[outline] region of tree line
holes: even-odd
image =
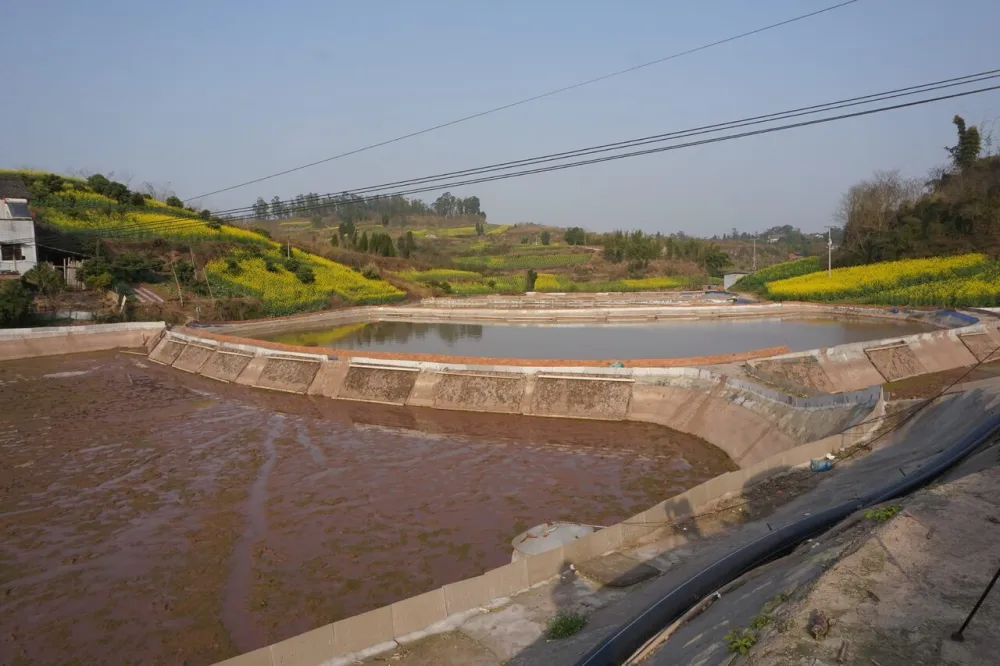
[[[601,242],[604,247],[604,258],[614,263],[628,262],[630,267],[636,269],[646,267],[650,261],[657,259],[694,261],[712,276],[720,276],[723,270],[732,264],[729,255],[712,242],[679,234],[665,236],[659,233],[648,234],[640,230],[628,231],[616,230],[602,235]]]
[[[416,198],[409,198],[399,195],[366,197],[349,193],[333,195],[321,195],[313,192],[297,195],[288,201],[276,196],[269,202],[260,196],[251,207],[253,219],[284,219],[296,217],[326,217],[354,223],[375,219],[380,219],[385,227],[393,220],[404,222],[408,215],[434,215],[442,217],[473,216],[485,219],[487,214],[482,210],[480,199],[476,196],[456,197],[447,191],[430,204]]]
[[[844,228],[844,239],[835,256],[835,264],[843,266],[909,258],[973,252],[984,252],[993,256],[1000,256],[1000,155],[994,154],[992,135],[982,136],[977,126],[968,126],[962,117],[956,115],[952,121],[956,129],[956,144],[946,148],[949,158],[947,165],[934,169],[927,179],[905,178],[897,171],[880,171],[851,187],[843,196],[835,215]]]

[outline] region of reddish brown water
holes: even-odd
[[[9,362],[0,365],[0,647],[0,663],[65,664],[132,663],[207,664],[509,562],[511,537],[549,518],[608,525],[734,466],[721,451],[694,437],[649,424],[588,422],[395,408],[244,389],[149,364],[142,356],[109,353]]]

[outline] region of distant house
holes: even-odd
[[[37,265],[37,255],[34,224],[27,205],[31,198],[31,192],[19,178],[0,177],[0,273],[22,274]]]
[[[800,257],[801,256],[794,252],[790,252],[788,255],[788,261],[792,261],[796,260],[800,258]]]

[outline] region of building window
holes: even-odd
[[[27,203],[23,201],[8,200],[4,202],[8,212],[8,219],[30,219],[31,215]]]
[[[22,249],[22,244],[0,244],[0,260],[7,261],[19,261],[25,259]]]

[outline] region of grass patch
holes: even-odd
[[[731,653],[737,653],[741,655],[747,655],[752,647],[756,644],[757,636],[753,630],[735,627],[723,637],[727,644],[727,650]]]
[[[569,637],[579,632],[586,625],[586,620],[580,613],[560,610],[554,617],[549,619],[546,629],[546,636],[550,639],[561,639]]]
[[[891,505],[875,509],[870,509],[865,511],[865,517],[876,522],[885,522],[897,515],[902,509],[900,505]]]

